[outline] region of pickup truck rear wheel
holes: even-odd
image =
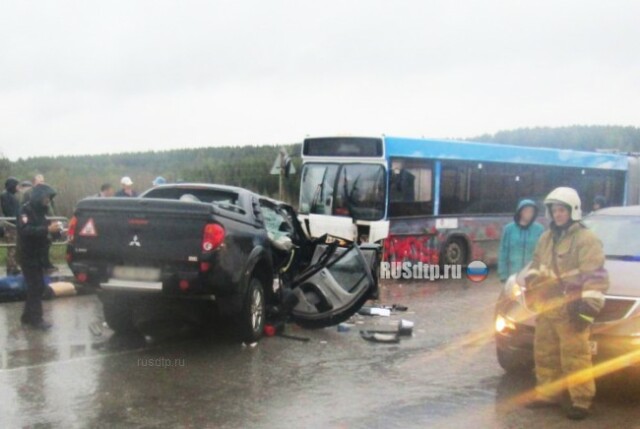
[[[133,321],[133,308],[130,300],[125,297],[112,297],[111,299],[103,300],[103,311],[106,322],[113,331],[117,333],[128,333],[136,331]]]
[[[258,341],[262,335],[264,328],[266,311],[264,287],[259,279],[254,277],[250,280],[248,289],[245,295],[241,312],[238,320],[240,331],[241,340],[246,343],[252,343]]]

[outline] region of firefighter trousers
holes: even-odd
[[[534,345],[534,352],[537,384],[536,393],[539,398],[545,400],[557,400],[561,393],[568,389],[573,406],[589,408],[595,395],[595,384],[592,371],[592,359],[589,341],[590,337],[590,328],[580,331],[576,330],[570,321],[568,313],[564,311],[562,315],[558,316],[539,315],[536,322]]]

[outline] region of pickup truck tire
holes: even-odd
[[[237,321],[239,329],[240,339],[246,343],[253,343],[257,341],[261,338],[264,329],[266,312],[266,303],[264,287],[260,279],[252,277],[243,300],[242,308]]]
[[[133,305],[127,297],[114,297],[103,301],[103,311],[106,322],[113,331],[117,333],[128,333],[135,332],[136,330],[133,320]]]

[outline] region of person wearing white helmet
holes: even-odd
[[[137,193],[133,190],[133,182],[131,178],[127,176],[126,176],[121,179],[121,184],[122,188],[114,195],[117,197],[137,197]]]
[[[560,187],[553,190],[544,201],[550,220],[550,227],[541,237],[536,247],[530,269],[527,274],[525,295],[529,306],[537,313],[534,347],[534,355],[537,381],[535,399],[528,404],[531,409],[559,405],[559,399],[567,387],[572,402],[566,409],[567,417],[576,421],[588,417],[595,391],[595,385],[591,371],[592,365],[590,346],[590,327],[604,304],[604,294],[609,288],[608,275],[604,268],[605,258],[600,240],[581,222],[582,216],[580,196],[573,188]]]

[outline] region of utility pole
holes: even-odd
[[[281,147],[280,152],[280,157],[279,182],[279,200],[284,202],[284,197],[285,191],[284,187],[285,169],[287,168],[286,164],[287,154],[285,149]]]

